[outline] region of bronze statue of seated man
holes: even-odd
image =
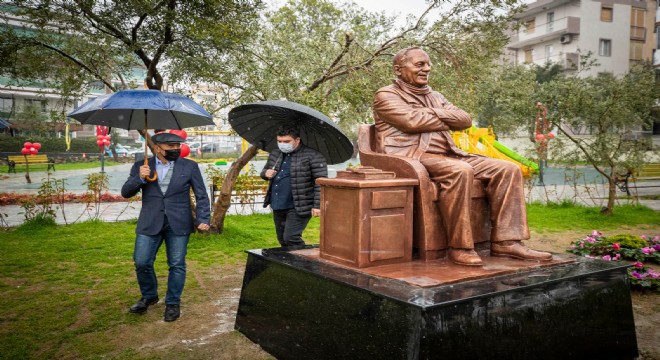
[[[482,260],[475,250],[470,221],[472,184],[474,179],[484,182],[491,215],[491,255],[530,260],[552,260],[552,254],[530,249],[520,241],[529,238],[524,197],[522,173],[519,167],[511,162],[467,153],[456,146],[449,130],[463,130],[472,126],[472,119],[468,113],[453,105],[440,93],[432,90],[428,85],[431,62],[427,53],[417,46],[400,50],[393,58],[393,69],[397,77],[391,85],[383,87],[376,92],[373,105],[376,134],[376,148],[383,153],[405,156],[419,160],[427,170],[432,181],[436,183],[440,191],[439,210],[449,228],[448,234],[449,258],[456,264],[477,266],[482,265]]]

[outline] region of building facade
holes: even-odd
[[[591,76],[603,71],[619,75],[626,73],[633,65],[646,61],[653,61],[657,47],[656,20],[656,0],[541,0],[529,4],[526,10],[515,17],[523,25],[511,35],[511,40],[506,49],[507,58],[515,64],[532,64],[543,65],[549,62],[560,65],[566,71],[575,71],[579,69],[580,54],[592,53],[592,57],[601,65],[580,72],[580,76]]]

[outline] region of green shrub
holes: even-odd
[[[620,247],[630,249],[639,249],[643,248],[647,246],[647,242],[645,240],[638,236],[627,234],[621,234],[609,237],[603,239],[603,244],[611,245],[615,243],[619,243]]]

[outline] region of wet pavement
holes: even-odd
[[[604,178],[593,169],[584,167],[576,170],[557,168],[544,168],[542,185],[540,178],[530,179],[526,187],[527,201],[560,202],[564,199],[568,199],[591,206],[602,206],[606,204],[607,193]],[[51,179],[65,179],[66,192],[81,194],[87,191],[85,181],[88,174],[100,172],[100,168],[79,170],[58,170],[49,174],[43,171],[29,173],[33,183],[27,184],[24,173],[0,174],[0,193],[20,193],[37,194],[42,183],[50,176]],[[62,225],[97,218],[105,221],[122,221],[137,218],[141,207],[141,202],[137,201],[128,202],[102,203],[98,208],[76,203],[67,203],[64,207],[64,215],[59,208],[56,221]],[[122,186],[128,177],[132,164],[121,164],[104,168],[109,180],[109,192],[118,196]],[[17,226],[24,222],[23,208],[17,204],[8,206],[0,206],[0,226]],[[232,206],[228,214],[249,214],[269,211],[258,203],[251,206]],[[639,195],[660,193],[660,181],[649,181],[639,184],[643,186],[651,185],[656,187],[638,188]],[[334,177],[337,171],[360,162],[356,159],[352,159],[344,163],[329,166],[329,176]],[[639,200],[641,204],[660,211],[660,200]],[[200,164],[200,169],[206,180],[205,169],[209,167],[216,167],[223,170],[229,169],[229,165]],[[265,161],[255,161],[250,164],[259,172],[264,165]],[[619,199],[618,204],[628,203],[633,200]]]

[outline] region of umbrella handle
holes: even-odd
[[[147,150],[148,145],[150,137],[149,133],[148,132],[145,127],[145,137],[144,158],[144,165],[148,165]],[[152,182],[156,181],[158,177],[158,175],[156,171],[155,170],[153,176],[149,177],[146,177],[145,180]]]

